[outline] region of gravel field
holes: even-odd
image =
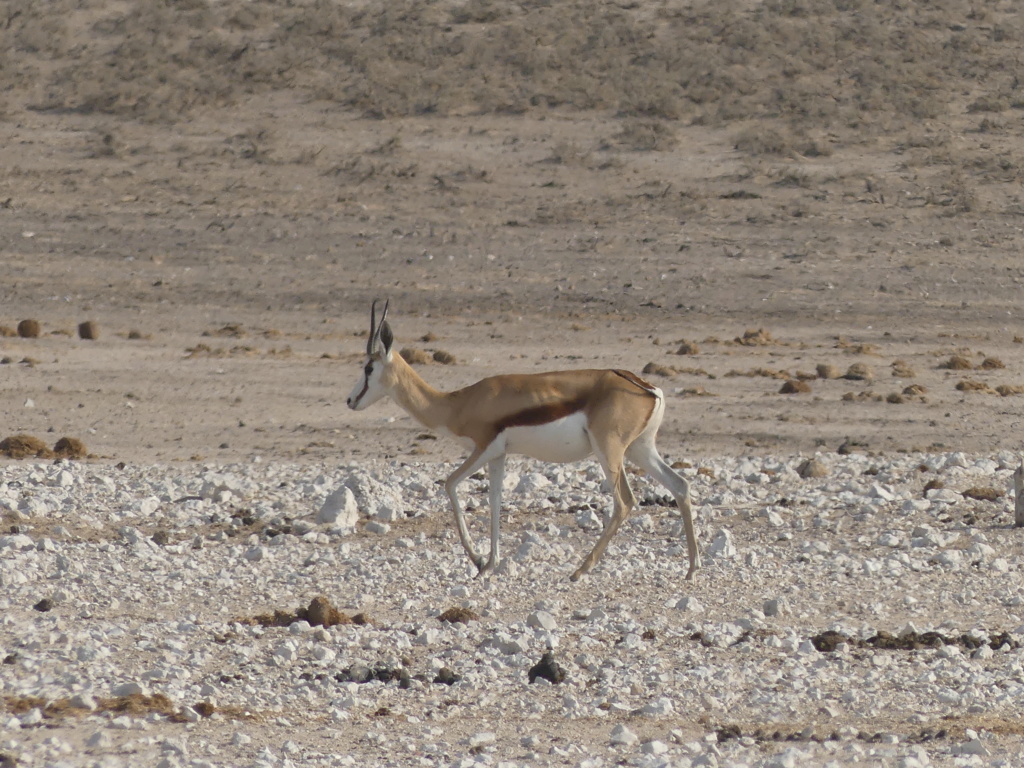
[[[264,462],[143,466],[59,462],[10,464],[0,469],[0,511],[14,524],[0,538],[1,692],[9,710],[0,724],[0,751],[9,766],[635,765],[639,766],[1014,765],[1022,742],[1018,711],[1024,690],[1022,557],[1011,511],[1014,455],[915,454],[892,458],[853,453],[797,457],[722,458],[683,469],[692,481],[705,568],[688,584],[680,520],[659,487],[633,476],[640,505],[593,574],[574,585],[566,577],[591,544],[607,505],[596,463],[562,467],[513,461],[505,481],[511,512],[502,531],[507,557],[491,579],[476,580],[452,530],[436,464],[370,463],[339,467]],[[486,503],[483,479],[470,482],[477,507]]]

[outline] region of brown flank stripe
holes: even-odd
[[[506,429],[513,427],[536,426],[544,425],[573,414],[581,410],[585,403],[585,398],[580,397],[569,401],[563,401],[534,407],[509,415],[497,422],[496,429],[499,434]]]

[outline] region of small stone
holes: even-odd
[[[704,607],[697,598],[689,596],[681,598],[674,607],[678,610],[690,613],[700,613],[704,611]]]
[[[539,610],[530,614],[527,619],[527,626],[537,629],[542,629],[548,631],[552,631],[556,628],[557,624],[553,615],[547,611]]]
[[[496,739],[495,733],[491,732],[482,732],[471,735],[468,739],[467,742],[471,749],[479,750],[481,748],[495,743]]]
[[[389,524],[375,520],[371,520],[366,524],[365,528],[366,532],[381,535],[386,534],[391,530],[391,526]]]
[[[732,541],[732,537],[730,533],[727,529],[722,528],[718,531],[707,550],[707,554],[712,557],[730,558],[736,556],[736,549]]]
[[[657,740],[653,740],[645,743],[641,747],[641,752],[645,754],[658,756],[666,753],[670,750],[667,744]]]
[[[147,691],[142,685],[136,682],[126,682],[112,687],[112,695],[116,697],[124,697],[142,695],[146,695]]]
[[[69,705],[74,708],[92,711],[97,708],[97,701],[89,694],[80,693],[72,697],[69,701]]]
[[[671,700],[666,697],[660,697],[640,708],[641,713],[645,715],[658,717],[667,716],[673,712],[674,706]]]
[[[632,746],[638,742],[639,737],[624,724],[618,724],[612,729],[609,740],[612,745],[625,746]]]
[[[442,684],[450,686],[453,685],[461,680],[461,676],[459,675],[450,668],[446,666],[438,670],[433,682],[438,684]]]
[[[954,755],[975,756],[985,757],[990,755],[990,752],[981,740],[977,738],[974,738],[961,744],[954,746],[951,751]]]
[[[86,741],[87,746],[95,748],[108,748],[112,745],[113,741],[109,734],[105,731],[101,730],[93,733]]]
[[[22,727],[29,727],[39,725],[43,722],[44,718],[42,710],[38,707],[34,707],[26,713],[20,716],[18,719]]]
[[[798,475],[804,479],[820,478],[828,476],[828,467],[822,462],[815,458],[810,458],[801,463],[797,470]]]
[[[41,612],[47,612],[53,609],[55,605],[54,601],[50,598],[44,598],[37,602],[33,607],[34,610]]]
[[[766,600],[763,605],[763,613],[769,617],[774,617],[789,614],[791,610],[788,600],[784,597]]]

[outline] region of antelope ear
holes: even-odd
[[[390,356],[394,340],[393,334],[389,325],[386,321],[382,321],[379,327],[378,338],[382,347],[383,356],[386,358]]]

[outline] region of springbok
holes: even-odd
[[[574,582],[593,568],[635,503],[622,460],[628,458],[670,490],[683,517],[689,560],[688,580],[700,566],[687,480],[674,471],[657,452],[655,439],[664,414],[663,391],[625,370],[575,370],[530,374],[508,374],[489,377],[451,393],[434,390],[393,348],[394,336],[387,322],[388,301],[378,324],[374,300],[362,375],[346,401],[351,410],[362,410],[387,395],[425,427],[450,436],[472,451],[469,456],[446,480],[445,487],[452,506],[461,543],[481,575],[494,569],[499,559],[499,529],[505,458],[509,453],[526,455],[545,462],[574,462],[596,454],[614,498],[614,511],[597,543],[571,577]],[[474,548],[457,493],[458,485],[486,464],[489,471],[490,551],[486,561]]]

